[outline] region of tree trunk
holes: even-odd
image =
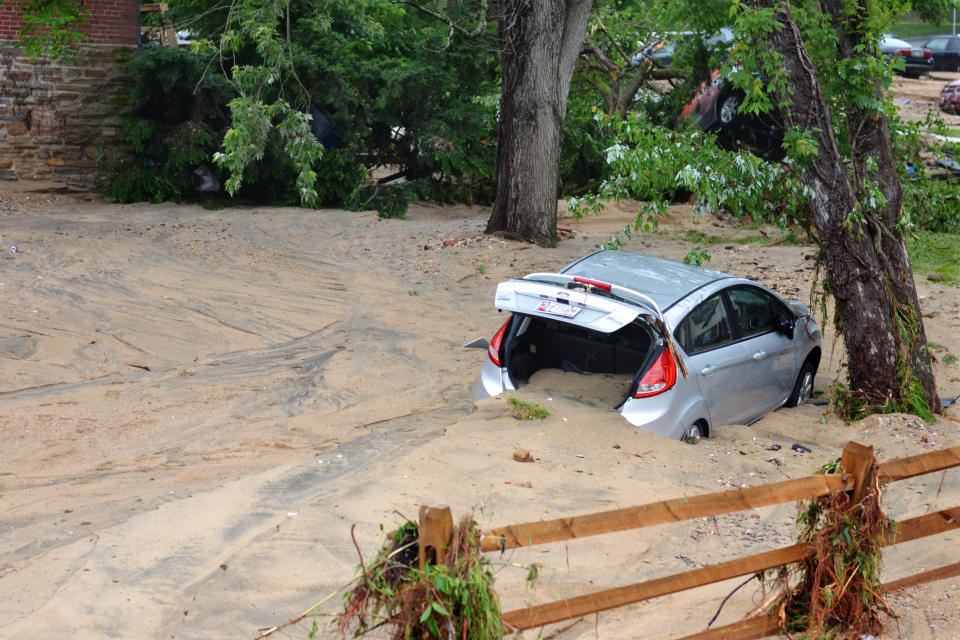
[[[501,4],[498,31],[500,41],[502,86],[495,182],[495,201],[486,231],[503,233],[511,237],[532,241],[542,246],[555,246],[561,131],[572,74],[585,33],[593,0],[504,0]]]
[[[923,323],[909,256],[904,236],[897,229],[902,210],[902,190],[892,146],[888,120],[878,109],[854,109],[849,112],[847,127],[850,139],[852,160],[856,182],[855,186],[862,202],[865,189],[869,183],[875,183],[888,201],[882,210],[871,213],[871,223],[867,230],[878,250],[881,265],[893,302],[901,309],[911,310],[913,318],[903,318],[908,324],[906,331],[896,333],[907,337],[907,344],[899,344],[902,354],[923,388],[929,408],[938,412],[939,407]],[[822,8],[832,19],[838,34],[838,55],[843,59],[869,55],[864,46],[860,18],[867,15],[868,8],[862,6],[852,12],[843,0],[821,0]],[[878,83],[874,89],[874,97],[880,102],[881,88]],[[876,169],[872,169],[868,159],[872,159]]]
[[[771,35],[770,49],[780,53],[787,78],[780,100],[790,99],[784,115],[788,126],[797,126],[813,134],[820,153],[811,166],[802,172],[803,181],[815,194],[811,201],[814,224],[821,243],[831,292],[836,302],[836,311],[847,349],[851,390],[861,393],[870,404],[877,404],[888,398],[902,400],[905,390],[898,374],[898,362],[905,362],[924,385],[929,406],[934,409],[936,401],[917,300],[905,244],[895,228],[901,205],[900,189],[894,166],[889,132],[881,114],[850,114],[851,138],[858,141],[854,156],[854,175],[858,185],[851,184],[833,132],[830,112],[822,94],[817,76],[787,4],[770,0],[764,0],[756,4],[775,8],[782,28]],[[888,208],[873,217],[869,226],[847,225],[847,219],[862,195],[857,188],[867,176],[867,156],[877,163],[877,174],[870,178],[881,181],[888,193]],[[916,341],[901,352],[895,304],[910,310],[918,328]],[[875,237],[879,238],[879,252],[874,246]]]

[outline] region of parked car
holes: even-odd
[[[942,88],[940,96],[940,109],[947,113],[956,114],[960,105],[960,80],[954,80]]]
[[[960,71],[960,36],[954,35],[937,36],[925,42],[923,47],[931,51],[933,57],[935,70],[954,71]]]
[[[760,157],[772,162],[780,162],[786,154],[782,146],[784,128],[779,114],[773,111],[757,115],[740,113],[740,108],[745,98],[745,93],[736,87],[718,70],[714,70],[709,81],[702,83],[696,94],[681,110],[678,120],[691,119],[699,128],[716,133],[719,146],[724,149],[733,150],[743,148]]]
[[[475,391],[478,399],[499,395],[524,383],[538,370],[555,368],[580,374],[607,374],[624,384],[624,398],[615,408],[633,425],[670,438],[695,440],[710,435],[717,424],[747,424],[782,406],[798,406],[811,396],[821,355],[821,334],[808,308],[799,301],[786,302],[769,289],[750,280],[682,263],[631,252],[605,250],[592,253],[555,273],[535,273],[498,284],[494,306],[511,314],[492,338]]]
[[[934,57],[931,50],[915,46],[888,33],[883,38],[880,44],[880,52],[889,58],[900,57],[904,62],[904,69],[896,72],[908,77],[917,78],[934,69]]]

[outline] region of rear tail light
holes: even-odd
[[[900,49],[902,50],[898,50],[894,51],[894,54],[898,56],[903,56],[910,57],[911,55],[911,50],[909,49]]]
[[[669,349],[665,348],[657,359],[641,379],[634,394],[635,398],[654,396],[673,387],[677,379],[677,372],[675,363]]]
[[[932,52],[930,51],[924,51],[923,55],[924,55],[925,58],[932,58],[933,56]]]
[[[498,366],[501,366],[500,355],[500,350],[504,334],[512,318],[512,315],[500,328],[493,337],[488,348],[488,356],[493,363]]]

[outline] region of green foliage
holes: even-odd
[[[705,263],[710,261],[712,257],[708,250],[703,247],[698,245],[690,249],[684,257],[682,262],[689,264],[694,264],[700,267],[703,267]]]
[[[79,32],[79,27],[87,22],[86,17],[91,13],[82,3],[74,0],[25,0],[17,6],[22,12],[23,25],[18,33],[18,40],[14,45],[24,50],[31,60],[42,58],[57,60],[63,57],[70,60],[75,59],[77,47],[87,36]]]
[[[767,162],[747,152],[728,152],[717,148],[713,135],[696,130],[684,129],[675,131],[653,123],[642,114],[632,114],[627,118],[596,116],[610,134],[607,155],[610,173],[597,194],[571,199],[570,206],[576,215],[600,211],[603,199],[635,198],[645,201],[634,225],[634,230],[649,228],[666,205],[683,192],[698,195],[699,214],[725,210],[738,217],[748,217],[756,223],[771,222],[784,226],[793,220],[806,219],[807,193],[790,169]]]
[[[267,5],[253,0],[236,1],[227,12],[210,0],[186,0],[172,9],[180,19],[190,18],[202,34],[223,33],[218,48],[201,39],[196,46],[212,56],[221,55],[238,94],[231,105],[232,123],[216,161],[231,174],[226,186],[232,193],[264,172],[258,165],[284,165],[283,202],[293,198],[303,203],[368,208],[372,197],[382,215],[401,218],[406,208],[403,198],[429,197],[443,201],[491,201],[498,88],[495,81],[496,59],[492,27],[474,15],[450,15],[472,22],[469,36],[415,9],[389,0],[321,0],[311,3],[286,1]],[[324,153],[309,132],[308,109],[322,109],[335,125]],[[364,168],[387,167],[417,186],[364,187]],[[338,155],[332,168],[319,156]]]
[[[547,409],[541,405],[534,403],[527,402],[516,397],[511,397],[507,400],[513,408],[513,417],[518,420],[544,420],[550,415]]]
[[[465,638],[480,640],[496,640],[504,636],[499,603],[493,588],[493,578],[488,562],[480,553],[479,542],[480,532],[472,518],[466,517],[455,528],[443,562],[426,565],[422,571],[417,566],[418,529],[414,523],[407,523],[392,534],[371,566],[358,568],[362,573],[357,585],[346,594],[344,610],[339,621],[340,634],[351,631],[358,636],[373,628],[385,625],[391,638],[398,640]]]
[[[194,188],[193,168],[208,162],[219,141],[226,119],[223,106],[231,91],[226,83],[216,75],[205,75],[202,60],[186,51],[169,47],[150,47],[129,62],[128,67],[135,77],[125,101],[131,115],[125,118],[118,131],[120,137],[130,142],[135,152],[133,158],[101,159],[101,190],[108,199],[121,202],[195,199],[201,195]]]
[[[603,133],[594,117],[597,97],[591,92],[571,93],[568,103],[568,110],[562,126],[562,146],[560,164],[560,173],[563,196],[579,196],[597,191],[608,169],[604,159],[605,143]]]

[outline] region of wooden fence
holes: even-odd
[[[874,459],[872,448],[851,441],[844,449],[841,460],[842,474],[814,476],[743,489],[664,501],[638,506],[558,519],[505,526],[482,532],[481,549],[488,552],[561,541],[814,498],[838,491],[851,492],[851,504],[858,503]],[[807,544],[795,544],[790,546],[660,578],[503,613],[502,619],[506,628],[522,630],[538,627],[738,577],[745,576],[799,562],[812,552]],[[960,466],[960,446],[889,461],[880,465],[879,476],[884,484]],[[884,547],[960,528],[960,505],[902,521],[883,542]],[[420,560],[422,564],[439,555],[450,538],[452,520],[449,508],[435,508],[424,506],[420,509]],[[778,620],[764,614],[729,625],[686,637],[681,640],[750,640],[778,634]],[[884,584],[885,590],[891,591],[960,574],[959,562]]]

